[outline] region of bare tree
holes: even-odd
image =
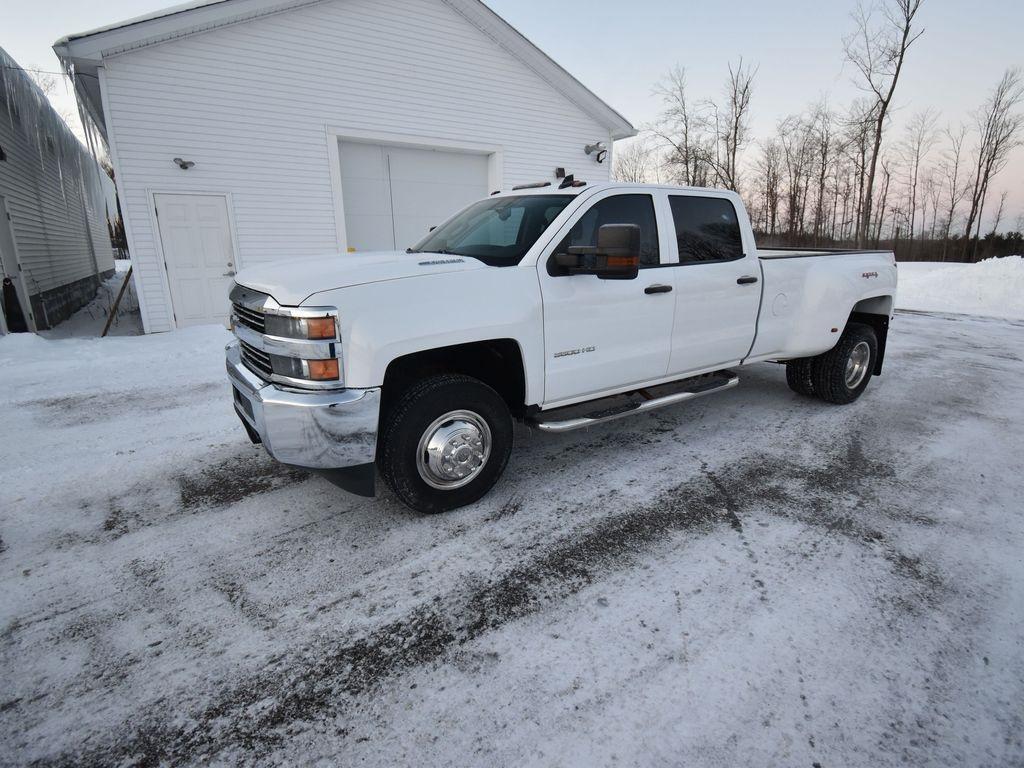
[[[882,186],[877,207],[877,213],[873,238],[874,242],[874,247],[878,248],[885,216],[886,206],[888,198],[890,185],[893,174],[890,160],[884,156],[880,159],[880,163],[882,170]],[[894,220],[897,209],[893,208]]]
[[[75,133],[79,133],[79,126],[78,119],[68,110],[57,106],[54,101],[54,97],[64,83],[60,76],[44,70],[32,67],[25,70],[29,75],[46,98],[54,110],[61,118]]]
[[[937,138],[936,124],[938,117],[938,113],[929,108],[913,115],[908,123],[902,148],[908,172],[907,186],[908,190],[907,212],[908,216],[908,256],[912,256],[915,237],[916,216],[918,205],[918,188],[922,161],[930,151]]]
[[[941,183],[934,168],[929,168],[922,182],[923,193],[922,198],[922,217],[920,233],[922,241],[927,238],[933,240],[937,237],[938,225],[938,219],[942,189]],[[931,209],[931,224],[927,220],[927,215],[929,205]]]
[[[945,181],[945,194],[944,203],[947,207],[944,212],[942,261],[945,261],[947,257],[950,233],[955,221],[958,208],[968,193],[969,187],[964,183],[962,170],[963,146],[967,133],[967,127],[962,124],[957,131],[947,128],[946,133],[949,140],[949,147],[942,162],[940,169]]]
[[[845,158],[850,167],[851,179],[844,202],[843,227],[844,235],[848,233],[851,239],[856,241],[859,236],[864,207],[868,159],[872,137],[875,105],[866,99],[856,99],[843,120]]]
[[[720,109],[713,102],[709,104],[715,116],[717,143],[715,155],[715,170],[718,181],[729,189],[738,190],[740,173],[739,164],[740,154],[750,141],[749,118],[750,108],[753,92],[753,81],[757,69],[745,64],[741,58],[736,68],[730,63],[728,69],[729,73],[725,89],[726,103],[724,108]]]
[[[772,137],[762,144],[761,156],[757,162],[757,181],[762,197],[763,204],[762,209],[764,213],[763,228],[771,237],[777,233],[779,210],[782,155],[782,151],[778,141]]]
[[[999,202],[995,216],[993,220],[991,232],[993,236],[997,234],[1004,214],[1006,201],[1009,193],[1005,188],[1000,195]]]
[[[937,132],[937,112],[928,108],[912,114],[895,141],[890,124],[899,103],[895,96],[909,49],[922,34],[917,15],[923,0],[862,0],[875,5],[857,9],[857,33],[844,40],[848,60],[856,66],[857,78],[864,91],[845,111],[832,111],[823,100],[779,122],[771,135],[755,137],[748,126],[756,71],[742,62],[730,66],[721,97],[708,99],[688,91],[685,69],[676,67],[656,88],[664,108],[646,146],[624,144],[615,161],[615,178],[630,180],[664,179],[693,186],[721,185],[741,193],[756,229],[771,238],[788,238],[793,245],[829,243],[870,247],[891,239],[899,258],[956,259],[977,255],[980,234],[985,231],[984,255],[1019,252],[1020,236],[998,232],[1017,215],[1006,196],[993,217],[985,206],[992,205],[992,179],[1005,167],[1015,147],[1024,143],[1024,115],[1017,114],[1024,101],[1024,70],[1010,70],[976,114],[977,130],[962,126]],[[954,233],[964,231],[966,247],[960,246]],[[970,139],[977,135],[976,154],[971,155]]]
[[[1011,151],[1021,144],[1021,134],[1024,127],[1024,115],[1016,111],[1024,97],[1024,75],[1020,69],[1009,69],[1004,74],[989,98],[978,111],[976,116],[980,137],[975,159],[974,176],[970,194],[970,206],[965,229],[965,255],[970,253],[970,260],[975,260],[977,253],[977,241],[971,242],[971,232],[976,223],[980,232],[982,214],[990,182],[1005,166]]]
[[[693,103],[688,97],[685,67],[676,67],[660,82],[655,86],[654,93],[662,98],[663,110],[657,123],[651,130],[652,134],[663,142],[667,151],[664,164],[676,182],[689,186],[706,186],[710,180],[715,139],[711,134],[708,116],[701,105]]]
[[[785,198],[787,206],[787,234],[796,237],[802,235],[805,230],[807,194],[813,173],[815,143],[812,124],[802,116],[792,115],[780,122],[778,130],[778,139],[782,157],[782,166],[785,189]]]
[[[622,148],[616,147],[613,165],[613,176],[616,181],[639,183],[650,181],[655,168],[654,150],[648,138],[642,136],[634,139]]]
[[[867,239],[872,218],[872,209],[876,171],[882,144],[884,130],[889,111],[908,50],[924,31],[913,30],[913,21],[923,0],[885,0],[882,24],[875,24],[874,8],[860,4],[853,15],[856,26],[855,32],[844,40],[846,58],[858,71],[863,81],[861,85],[872,97],[873,138],[868,158],[866,180],[857,238],[861,246]]]
[[[36,68],[32,67],[25,70],[43,94],[50,98],[57,90],[59,82],[58,76],[50,72]]]
[[[834,163],[835,140],[834,129],[834,116],[829,109],[826,103],[821,102],[813,108],[811,122],[815,143],[817,170],[817,183],[813,230],[815,245],[819,241],[826,219],[826,202],[825,191],[830,165]]]

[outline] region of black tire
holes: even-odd
[[[497,392],[479,380],[464,375],[444,374],[429,377],[414,384],[401,394],[385,415],[380,432],[377,462],[382,477],[402,502],[416,511],[431,514],[443,512],[475,502],[487,493],[497,481],[504,470],[511,452],[513,440],[513,426],[508,406]],[[442,489],[430,485],[421,474],[418,449],[425,432],[436,420],[454,411],[467,411],[484,420],[490,432],[489,455],[470,481],[459,487]]]
[[[791,390],[802,395],[813,396],[815,392],[812,371],[813,358],[799,358],[786,362],[786,375],[787,383]]]
[[[839,341],[834,348],[814,358],[811,368],[811,372],[815,394],[824,401],[836,404],[847,404],[856,400],[862,393],[870,381],[878,353],[877,340],[874,330],[869,326],[857,323],[851,323],[846,328]],[[865,364],[866,370],[852,387],[847,381],[847,366],[855,350],[863,344],[867,344],[869,356]]]

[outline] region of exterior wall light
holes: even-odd
[[[607,150],[603,142],[598,141],[592,144],[589,144],[584,147],[585,154],[590,155],[595,153],[595,159],[597,163],[602,164],[607,154]]]

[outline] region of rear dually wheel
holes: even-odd
[[[828,402],[839,404],[851,403],[863,393],[871,378],[878,352],[878,344],[875,332],[870,326],[858,323],[850,323],[834,348],[816,357],[811,359],[811,378],[815,395]]]

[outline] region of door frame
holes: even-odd
[[[186,190],[172,188],[147,188],[146,191],[151,225],[154,236],[155,251],[159,262],[159,272],[165,300],[170,309],[173,329],[179,328],[171,291],[166,256],[163,249],[162,238],[156,207],[156,195],[179,195],[217,197],[224,198],[227,210],[235,272],[242,268],[240,256],[232,193],[228,191]]]
[[[504,167],[502,146],[446,139],[421,135],[402,134],[385,131],[369,131],[351,128],[332,126],[327,124],[326,129],[327,156],[332,189],[337,247],[341,253],[347,250],[347,236],[345,224],[343,191],[341,173],[339,143],[345,141],[460,153],[484,155],[488,157],[488,188],[493,191],[502,189]]]
[[[23,268],[19,254],[19,247],[13,225],[13,218],[10,213],[8,197],[0,195],[0,216],[4,216],[9,230],[13,249],[12,257],[14,261],[16,288],[20,288],[21,295],[18,300],[24,299],[25,305],[22,309],[27,321],[29,331],[35,333],[38,329],[31,304],[31,296],[28,289]],[[0,333],[7,334],[9,331],[4,314],[0,311]],[[0,267],[4,266],[1,262]]]

